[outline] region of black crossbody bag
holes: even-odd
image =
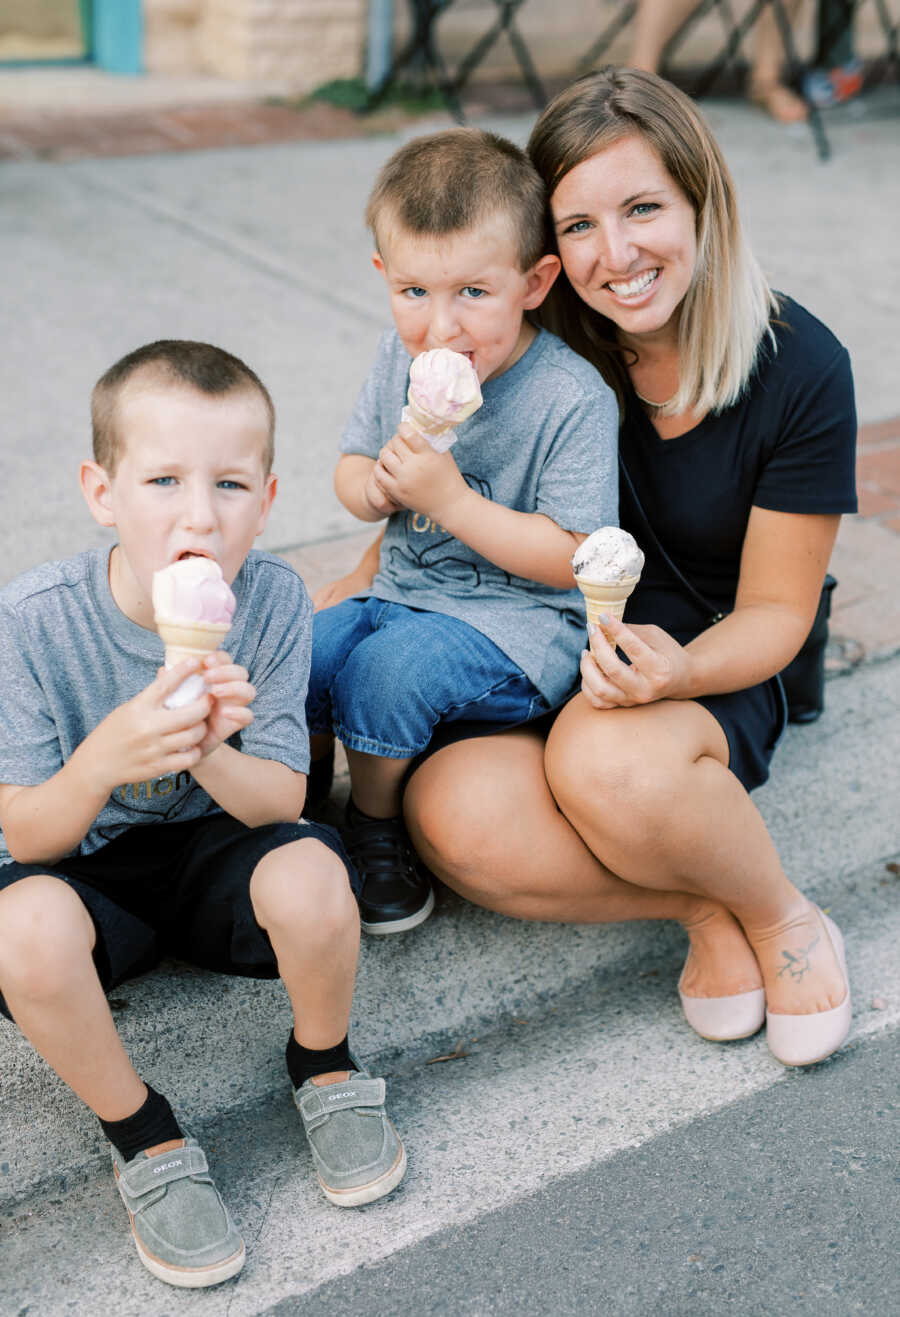
[[[829,573],[825,578],[817,612],[810,632],[799,653],[779,675],[785,693],[790,723],[809,723],[818,719],[824,709],[825,653],[829,632],[828,624],[832,592],[837,582]],[[667,553],[650,525],[624,462],[620,454],[619,461],[621,483],[631,497],[645,543],[651,545],[690,598],[708,618],[707,627],[717,623],[725,617],[685,576]]]

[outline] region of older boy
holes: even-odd
[[[569,561],[584,535],[617,517],[616,408],[612,393],[595,370],[551,334],[537,331],[526,317],[544,298],[560,268],[558,256],[546,254],[545,203],[541,182],[526,156],[515,145],[484,131],[459,129],[413,140],[390,158],[377,180],[366,215],[376,243],[375,265],[385,278],[396,329],[384,337],[345,434],[334,482],[339,498],[362,521],[389,519],[371,591],[316,614],[307,711],[315,760],[328,752],[332,730],[346,746],[352,786],[346,817],[348,846],[363,883],[361,904],[364,931],[393,934],[421,924],[434,906],[430,883],[411,852],[400,815],[401,782],[412,759],[427,746],[437,721],[478,720],[496,724],[522,722],[564,698],[576,677],[585,619]],[[439,455],[407,424],[398,425],[413,356],[443,346],[468,355],[481,381],[484,406],[460,426],[454,450]]]
[[[295,1015],[286,1061],[323,1190],[331,1201],[352,1206],[387,1194],[402,1178],[406,1156],[383,1110],[383,1082],[358,1071],[346,1047],[359,937],[352,868],[334,831],[297,821],[304,799],[309,746],[296,695],[306,687],[312,609],[300,578],[282,560],[249,550],[265,524],[277,487],[272,465],[274,412],[268,392],[250,368],[215,346],[167,340],[131,352],[102,376],[93,393],[94,459],[81,466],[81,485],[94,520],[117,531],[117,544],[29,571],[0,592],[0,934],[0,1007],[99,1119],[112,1144],[114,1169],[141,1259],[152,1273],[175,1286],[213,1285],[241,1270],[245,1247],[208,1174],[204,1151],[181,1127],[166,1099],[140,1080],[118,1038],[104,992],[170,954],[220,972],[283,979]],[[229,649],[203,660],[208,693],[183,708],[167,709],[165,700],[200,661],[160,670],[162,646],[152,627],[152,572],[189,554],[215,558],[238,598]]]

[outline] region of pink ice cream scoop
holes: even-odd
[[[166,667],[172,667],[186,658],[203,657],[218,650],[230,629],[235,607],[235,598],[216,561],[197,556],[181,559],[154,573],[152,584],[152,599],[157,630],[164,642]],[[206,688],[203,676],[198,673],[188,677],[166,701],[167,707],[175,708],[199,698]]]
[[[482,404],[483,400],[476,371],[467,356],[445,348],[423,352],[411,364],[407,406],[402,411],[401,420],[411,424],[437,452],[445,452],[455,441],[454,427],[472,415]]]
[[[152,598],[157,624],[161,621],[177,624],[203,622],[230,626],[235,608],[235,598],[218,565],[214,560],[199,556],[193,556],[176,561],[169,566],[154,573],[152,584]]]

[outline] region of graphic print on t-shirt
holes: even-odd
[[[111,802],[133,815],[133,824],[174,821],[183,811],[190,797],[200,788],[190,773],[184,770],[179,773],[120,786],[112,794]],[[98,825],[97,831],[104,841],[112,840],[122,829],[122,820],[107,828]]]
[[[406,538],[405,545],[389,545],[388,560],[394,565],[397,560],[411,567],[435,569],[443,575],[476,588],[483,584],[478,562],[464,558],[453,551],[453,546],[461,546],[458,539],[424,514],[408,510],[405,519]],[[492,499],[491,485],[488,481],[471,473],[461,472],[467,485],[488,500]],[[492,571],[503,574],[508,584],[513,580],[510,574],[495,566]]]

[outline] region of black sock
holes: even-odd
[[[180,1139],[184,1136],[166,1098],[147,1085],[148,1095],[144,1103],[133,1115],[117,1121],[100,1120],[101,1128],[125,1161],[129,1161],[142,1151],[173,1139]]]
[[[322,1050],[308,1049],[299,1044],[292,1032],[286,1050],[286,1060],[291,1082],[296,1090],[309,1078],[334,1071],[355,1070],[356,1068],[350,1056],[347,1036],[333,1047]]]
[[[402,821],[402,813],[388,818],[373,816],[361,811],[351,796],[347,799],[346,810],[346,821],[351,826],[369,823]]]
[[[311,761],[307,778],[306,803],[312,807],[323,804],[327,801],[333,784],[335,761],[333,745],[331,749],[324,757]]]

